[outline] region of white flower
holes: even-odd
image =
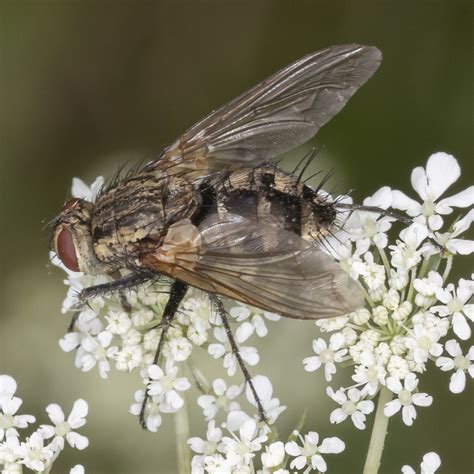
[[[443,225],[443,220],[440,215],[450,214],[452,211],[452,207],[468,207],[474,204],[474,185],[446,199],[439,200],[440,196],[460,177],[460,168],[456,159],[452,156],[442,152],[438,152],[430,156],[427,162],[426,171],[423,167],[418,167],[413,170],[411,177],[412,186],[421,198],[423,202],[421,204],[410,198],[400,191],[393,191],[393,198],[392,207],[406,211],[409,216],[418,218],[420,222],[426,224],[433,230],[437,230]]]
[[[369,246],[372,242],[379,248],[386,248],[388,240],[386,233],[391,227],[391,222],[395,220],[393,217],[381,217],[377,214],[372,212],[357,211],[352,213],[346,222],[344,227],[350,231],[350,236],[351,240],[356,240],[362,246]],[[389,187],[385,186],[380,189],[372,196],[364,199],[363,205],[368,206],[376,206],[386,210],[392,204],[392,193]]]
[[[436,293],[442,288],[443,284],[443,280],[440,274],[434,271],[430,271],[427,278],[415,279],[413,283],[413,287],[417,290],[417,294],[415,298],[415,303],[420,307],[426,307],[432,305],[436,300]]]
[[[325,461],[321,454],[340,453],[345,449],[345,443],[337,437],[325,438],[319,446],[319,435],[315,432],[311,431],[303,437],[297,432],[296,432],[303,446],[299,446],[295,441],[286,442],[285,449],[287,453],[295,458],[290,465],[291,469],[301,470],[306,466],[310,467],[321,472],[326,472],[327,466]]]
[[[0,445],[0,465],[3,465],[3,468],[5,471],[5,466],[12,465],[12,470],[16,465],[18,469],[16,470],[21,474],[21,466],[18,464],[20,461],[18,450],[20,446],[19,438],[14,434],[11,435],[6,437],[6,438]],[[3,474],[3,469],[2,473]]]
[[[196,470],[194,464],[192,474],[197,474],[202,472],[206,472],[212,474],[232,474],[233,469],[233,465],[230,461],[225,458],[220,454],[216,454],[209,456],[205,456],[203,462],[203,468]],[[242,474],[246,474],[244,471]],[[194,456],[193,460],[196,458]]]
[[[347,396],[343,389],[334,392],[332,388],[328,386],[327,391],[328,396],[342,406],[332,411],[330,415],[330,423],[342,423],[349,415],[356,428],[360,430],[365,429],[365,425],[366,415],[370,413],[374,410],[374,405],[372,401],[366,400],[361,400],[362,394],[358,389],[352,388],[347,391]]]
[[[73,178],[72,185],[71,193],[73,197],[83,199],[87,201],[94,202],[96,198],[103,186],[105,181],[103,177],[99,175],[95,180],[90,187],[85,184],[82,180],[76,177]]]
[[[193,347],[191,343],[187,339],[183,337],[176,337],[171,339],[167,343],[167,347],[170,353],[173,360],[176,361],[183,361],[187,359],[191,354]]]
[[[146,427],[147,430],[151,432],[156,432],[162,422],[162,419],[160,411],[160,406],[156,403],[149,399],[145,407],[144,415]],[[142,405],[144,400],[145,394],[144,390],[137,390],[134,395],[135,402],[130,406],[129,411],[132,415],[136,416],[140,416]]]
[[[423,460],[420,466],[421,469],[420,474],[433,474],[437,471],[441,464],[441,460],[438,454],[434,452],[429,452],[423,456]],[[404,465],[400,471],[404,474],[416,474],[416,471],[410,466]]]
[[[449,388],[452,393],[459,393],[464,390],[466,381],[466,376],[465,372],[467,371],[472,378],[474,378],[474,346],[471,346],[467,355],[463,355],[460,345],[456,340],[448,340],[445,345],[446,350],[451,357],[439,357],[436,361],[436,365],[441,368],[441,370],[446,371],[455,370],[455,373],[451,376]]]
[[[398,378],[392,377],[387,377],[387,388],[397,395],[398,398],[391,401],[386,404],[384,410],[385,416],[391,417],[401,409],[402,409],[402,417],[404,422],[407,426],[411,426],[416,418],[416,414],[415,405],[424,407],[432,405],[432,397],[424,393],[413,393],[418,385],[418,381],[414,373],[410,373],[405,378],[403,387]]]
[[[17,397],[13,397],[9,399],[5,398],[11,393],[12,384],[7,388],[8,394],[5,390],[5,395],[0,408],[0,441],[4,439],[4,437],[8,437],[13,435],[18,436],[17,428],[26,428],[29,423],[33,423],[36,419],[31,415],[18,415],[16,414],[22,403],[21,399]]]
[[[59,405],[55,404],[50,404],[46,409],[48,416],[55,426],[49,425],[41,425],[40,432],[45,439],[53,438],[53,446],[64,449],[64,437],[70,446],[81,450],[85,449],[89,443],[88,438],[73,431],[85,425],[88,412],[88,405],[86,401],[79,399],[74,402],[73,408],[66,421],[63,411]]]
[[[127,313],[123,311],[110,311],[105,317],[108,323],[106,330],[113,334],[120,335],[124,335],[128,332],[132,325],[132,321]]]
[[[229,376],[233,376],[235,374],[237,367],[237,359],[233,353],[224,328],[220,327],[216,327],[214,330],[214,337],[221,343],[210,344],[208,348],[209,354],[216,358],[224,356],[224,360],[223,364],[226,369]],[[254,347],[244,346],[240,346],[239,351],[240,355],[245,362],[252,366],[256,365],[260,359],[256,349]],[[239,345],[246,341],[253,331],[252,325],[245,321],[237,330],[235,336],[236,341]]]
[[[432,306],[431,310],[438,313],[441,317],[452,316],[452,323],[454,332],[460,339],[465,340],[469,339],[471,335],[471,328],[466,320],[466,316],[470,321],[474,321],[474,304],[467,303],[471,298],[473,294],[472,284],[468,280],[461,279],[456,289],[453,284],[449,284],[445,289],[440,289],[436,294],[437,298],[445,305]]]
[[[238,306],[234,306],[229,310],[229,314],[239,322],[249,319],[253,329],[259,337],[265,337],[268,332],[264,319],[262,315],[267,319],[272,321],[276,321],[280,319],[280,316],[274,313],[269,312],[260,310],[260,309],[245,305],[239,303]]]
[[[456,222],[453,226],[452,232],[442,233],[435,232],[435,238],[438,244],[444,247],[453,254],[469,255],[474,252],[474,240],[458,239],[457,237],[469,229],[470,226],[474,219],[474,209],[471,209],[463,218]]]
[[[191,450],[199,454],[199,456],[194,456],[192,461],[193,471],[195,473],[198,469],[198,465],[202,470],[205,456],[209,456],[215,454],[222,437],[222,431],[220,428],[216,428],[214,420],[209,422],[206,435],[206,440],[196,437],[189,438],[187,441]]]
[[[211,384],[215,395],[202,395],[198,397],[197,402],[202,409],[207,421],[208,421],[214,418],[220,409],[227,412],[240,409],[240,406],[236,401],[231,401],[243,392],[243,386],[233,385],[228,387],[223,379],[218,378]]]
[[[436,357],[442,354],[442,346],[437,342],[441,336],[435,328],[430,328],[420,324],[415,324],[413,329],[405,340],[406,347],[410,350],[410,354],[413,358],[415,362],[420,364],[425,363],[428,359],[429,355]]]
[[[44,446],[44,437],[39,433],[35,431],[24,443],[23,441],[18,449],[18,453],[22,460],[22,464],[32,470],[41,472],[45,470],[55,454],[53,449],[49,446]]]
[[[261,449],[261,444],[267,440],[267,435],[260,436],[258,430],[255,420],[251,419],[243,423],[239,430],[239,437],[232,433],[233,437],[224,437],[219,448],[220,451],[226,453],[227,456],[233,456],[237,459],[239,464],[248,464],[249,462],[255,455],[254,453]]]
[[[184,391],[190,389],[190,384],[187,377],[177,378],[178,367],[172,365],[172,362],[167,362],[165,368],[166,374],[158,365],[152,365],[147,368],[146,372],[150,380],[148,386],[148,394],[156,401],[160,403],[160,411],[165,412],[175,412],[183,406],[184,401],[178,393],[178,391]]]
[[[347,355],[347,349],[341,349],[345,343],[345,339],[343,335],[339,333],[336,333],[331,336],[329,343],[329,347],[324,339],[320,338],[313,340],[313,350],[317,356],[308,357],[303,360],[305,370],[309,372],[317,370],[324,363],[325,377],[327,382],[331,381],[333,376],[336,372],[335,362],[341,362],[344,355]]]
[[[364,385],[361,391],[362,395],[374,396],[378,389],[380,384],[385,384],[386,371],[384,367],[376,362],[375,358],[370,356],[362,359],[364,364],[356,366],[354,375],[351,377],[358,385]]]
[[[252,381],[266,416],[269,424],[274,424],[277,418],[286,408],[286,406],[281,406],[278,398],[272,398],[273,388],[269,378],[259,375],[252,378]],[[257,406],[255,399],[249,385],[247,383],[246,390],[246,398],[252,405]]]
[[[383,287],[386,279],[386,275],[384,266],[374,262],[374,258],[371,252],[367,252],[364,257],[365,257],[365,262],[354,262],[353,268],[359,275],[363,277],[364,282],[371,291],[375,291]]]
[[[268,468],[276,467],[282,463],[284,459],[285,455],[285,448],[283,442],[279,441],[270,444],[265,447],[265,451],[261,455],[262,466]]]
[[[91,370],[98,363],[99,372],[102,378],[106,378],[110,369],[110,365],[107,356],[107,348],[110,344],[113,337],[112,333],[107,331],[103,331],[95,337],[89,336],[81,340],[81,344],[77,351],[75,363],[78,368],[85,372]]]
[[[414,267],[421,261],[422,249],[419,249],[420,245],[428,236],[428,229],[424,225],[417,223],[413,223],[410,227],[406,228],[400,232],[400,241],[397,241],[397,245],[390,245],[392,259],[391,259],[393,267],[404,270],[408,270]]]
[[[116,361],[116,369],[123,372],[129,372],[141,365],[143,358],[143,350],[141,345],[131,345],[125,344],[121,347],[121,351],[117,348],[111,349],[107,352],[109,357],[113,357]]]

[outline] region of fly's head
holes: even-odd
[[[91,230],[91,221],[94,203],[81,199],[73,199],[66,201],[61,212],[54,222],[52,236],[51,246],[64,265],[71,271],[82,272],[92,275],[107,274],[114,270],[107,265],[99,261],[94,251]]]

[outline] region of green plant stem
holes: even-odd
[[[379,393],[377,404],[377,408],[373,426],[363,474],[377,474],[379,469],[386,436],[389,418],[384,415],[384,407],[392,398],[392,393],[386,387],[382,387]]]
[[[191,456],[187,441],[189,438],[189,424],[187,406],[183,393],[181,391],[180,395],[184,401],[184,406],[175,413],[175,428],[176,446],[178,466],[178,470],[179,474],[190,474]]]

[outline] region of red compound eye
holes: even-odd
[[[65,266],[72,271],[79,272],[79,268],[73,240],[71,233],[67,229],[63,228],[60,232],[57,239],[57,252],[59,257]]]

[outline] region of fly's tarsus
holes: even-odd
[[[186,293],[189,286],[179,281],[175,281],[171,287],[169,299],[164,309],[161,324],[161,332],[160,337],[153,361],[153,365],[157,365],[167,333],[173,319],[177,312],[178,308]],[[143,429],[147,429],[146,424],[146,418],[145,416],[146,406],[149,399],[148,388],[148,382],[146,385],[144,397],[139,416],[139,422]]]
[[[232,333],[229,323],[226,311],[222,302],[219,297],[213,294],[209,294],[209,298],[215,305],[223,323],[230,344],[232,349],[232,352],[236,358],[240,368],[256,402],[259,416],[259,421],[267,423],[267,418],[263,406],[254,386],[251,376],[240,354],[239,349]]]

